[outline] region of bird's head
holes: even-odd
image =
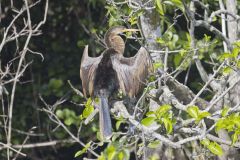
[[[104,38],[105,40],[105,42],[108,48],[112,48],[116,50],[118,53],[122,54],[124,53],[125,45],[124,40],[120,37],[120,33],[121,34],[125,32],[135,32],[140,30],[136,29],[127,29],[126,27],[122,26],[113,26],[115,27],[111,27],[106,33]]]

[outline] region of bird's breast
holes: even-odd
[[[101,96],[103,89],[107,94],[111,94],[116,91],[117,91],[119,87],[118,84],[117,74],[115,70],[113,69],[112,62],[112,58],[115,56],[111,54],[107,54],[109,55],[104,55],[103,58],[99,64],[96,71],[96,76],[94,82],[94,94],[99,96],[99,93]],[[105,92],[104,94],[106,94]]]

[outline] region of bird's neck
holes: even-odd
[[[109,49],[112,48],[116,51],[118,52],[116,53],[122,54],[124,53],[125,45],[124,41],[123,40],[119,35],[111,34],[107,36],[105,40],[105,42],[107,46]]]

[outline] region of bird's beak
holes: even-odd
[[[123,28],[122,33],[127,32],[136,32],[141,30],[138,29],[124,29]]]

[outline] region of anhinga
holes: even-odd
[[[130,98],[136,96],[143,85],[150,70],[152,66],[150,58],[145,48],[141,47],[140,49],[134,57],[127,58],[123,56],[125,47],[125,44],[123,40],[118,34],[128,31],[137,31],[133,29],[127,29],[121,26],[117,26],[109,29],[106,33],[104,38],[107,49],[98,57],[88,57],[88,46],[85,46],[81,62],[80,71],[80,76],[82,81],[82,85],[83,91],[85,96],[98,97],[100,100],[99,114],[100,122],[100,133],[103,138],[110,138],[112,133],[112,128],[109,110],[108,103],[108,99],[113,93],[117,93],[119,89],[126,95],[130,97]]]

